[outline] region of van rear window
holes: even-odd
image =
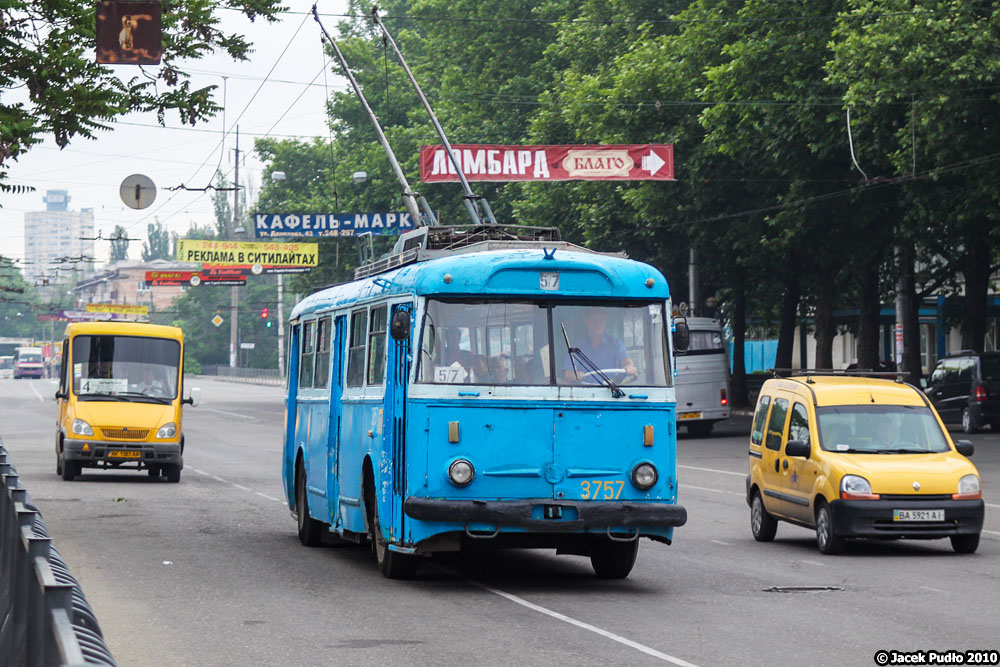
[[[981,369],[983,380],[995,381],[1000,380],[1000,355],[985,355],[981,357]]]
[[[722,334],[718,331],[702,331],[692,330],[690,333],[690,342],[686,354],[725,354],[725,348]]]

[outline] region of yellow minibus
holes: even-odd
[[[60,377],[55,395],[58,405],[56,443],[57,475],[70,482],[86,468],[147,470],[151,477],[164,476],[168,482],[179,482],[183,465],[184,436],[182,429],[182,404],[197,405],[201,391],[194,387],[187,398],[183,398],[184,337],[181,328],[134,322],[87,322],[68,324],[64,335]]]

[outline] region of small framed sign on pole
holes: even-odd
[[[97,46],[96,51],[97,62],[103,64],[123,64],[154,65],[160,63],[162,51],[161,24],[161,3],[157,1],[99,0],[97,4],[96,21]]]

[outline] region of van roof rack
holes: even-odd
[[[775,378],[786,378],[805,377],[807,383],[811,383],[810,378],[814,376],[837,377],[865,377],[881,379],[892,379],[899,383],[905,382],[904,378],[910,374],[903,371],[877,371],[866,369],[810,369],[772,368],[770,370]]]

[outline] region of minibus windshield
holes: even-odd
[[[418,382],[444,384],[607,386],[616,392],[618,385],[653,386],[664,387],[670,384],[663,303],[585,302],[564,302],[517,300],[446,300],[428,299],[426,306],[422,332]]]
[[[130,400],[168,403],[177,396],[180,343],[175,340],[147,337],[107,335],[81,335],[74,338],[72,346],[72,390],[80,399],[103,400]]]
[[[19,363],[42,363],[42,356],[41,352],[21,352],[18,356]]]

